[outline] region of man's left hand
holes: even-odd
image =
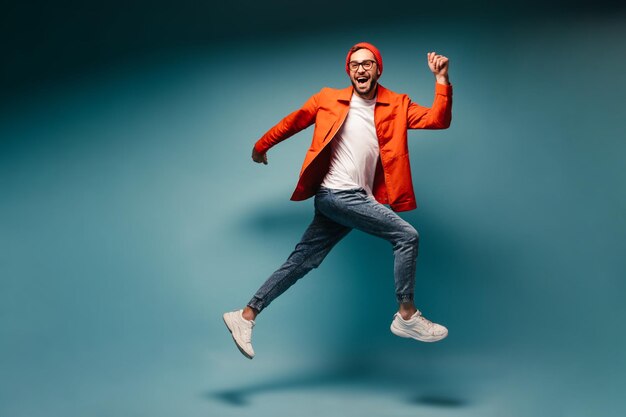
[[[436,52],[430,52],[427,54],[428,60],[428,64],[430,69],[435,76],[438,82],[444,84],[448,84],[448,58],[442,55],[436,54]]]

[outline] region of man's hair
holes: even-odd
[[[357,51],[361,49],[368,49],[363,46],[360,46],[356,45],[352,47],[351,46],[350,52],[349,50],[350,55]]]

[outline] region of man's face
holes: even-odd
[[[367,49],[359,49],[350,56],[349,75],[356,94],[365,99],[372,99],[376,93],[376,87],[379,76],[379,69],[372,52]],[[363,65],[359,65],[356,69],[351,68],[359,63],[365,63],[366,65],[371,62],[374,61],[370,68],[366,70]]]

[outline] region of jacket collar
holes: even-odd
[[[376,103],[379,104],[386,104],[384,105],[390,104],[391,100],[390,94],[388,90],[381,85],[379,83],[377,89]],[[353,86],[351,86],[340,90],[337,99],[339,101],[350,102],[351,98],[353,94]]]

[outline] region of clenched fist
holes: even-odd
[[[433,73],[439,83],[445,84],[449,83],[448,79],[448,75],[449,59],[442,55],[437,54],[436,52],[429,52],[427,55],[429,68]]]
[[[255,148],[253,147],[252,153],[252,157],[253,161],[258,163],[262,163],[266,165],[268,164],[267,155],[266,153],[260,154],[262,153],[257,152]]]

